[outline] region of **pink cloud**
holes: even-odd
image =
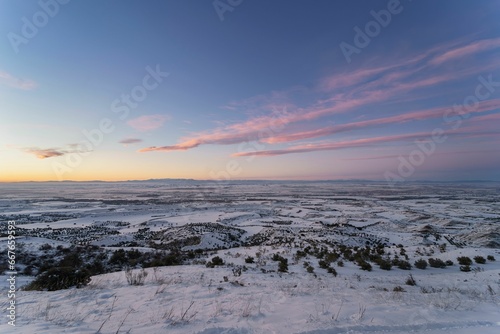
[[[358,129],[388,124],[405,122],[443,117],[444,114],[450,110],[449,106],[416,111],[398,115],[375,119],[355,122],[306,131],[293,133],[288,133],[263,139],[262,141],[270,144],[287,142],[299,140],[310,139],[334,134]],[[500,99],[495,99],[479,102],[476,108],[469,113],[478,113],[485,112],[497,109],[500,107]],[[476,117],[475,120],[481,119],[480,117]],[[493,120],[496,118],[492,117],[489,119]]]
[[[498,150],[463,150],[459,151],[441,152],[439,154],[440,156],[447,155],[454,155],[475,154],[494,153],[498,153]],[[398,155],[381,155],[379,156],[368,156],[364,157],[348,158],[343,158],[342,160],[350,161],[369,160],[391,159],[398,158]]]
[[[141,116],[137,118],[129,120],[127,123],[128,125],[137,130],[142,132],[151,131],[155,130],[163,126],[164,122],[170,118],[168,116],[157,114],[154,115],[147,115]]]
[[[441,117],[447,108],[436,108],[408,113],[379,119],[350,123],[294,133],[290,133],[290,125],[297,123],[301,124],[326,116],[349,112],[358,108],[385,102],[404,95],[414,90],[431,87],[479,73],[486,69],[497,68],[497,63],[482,64],[451,72],[441,73],[432,70],[432,61],[442,63],[465,55],[478,53],[487,50],[497,43],[497,39],[468,44],[471,48],[463,49],[467,46],[457,46],[457,42],[432,49],[408,59],[404,59],[391,65],[360,69],[351,73],[339,74],[325,78],[320,83],[320,91],[342,90],[326,98],[318,99],[307,107],[299,108],[290,103],[286,92],[273,92],[268,96],[260,95],[246,100],[241,103],[233,103],[226,108],[233,110],[248,106],[249,110],[261,111],[266,108],[275,106],[274,101],[288,105],[292,111],[283,113],[278,116],[273,114],[254,117],[242,122],[220,126],[212,130],[193,134],[183,138],[176,144],[164,146],[154,146],[141,149],[139,152],[188,150],[203,145],[210,144],[227,145],[256,140],[270,144],[319,137],[334,133],[378,125]],[[481,102],[482,111],[491,110],[490,101]],[[274,124],[279,124],[280,131],[276,131]],[[302,88],[296,92],[304,93]],[[436,53],[441,55],[433,58]]]
[[[165,152],[190,149],[205,144],[235,144],[254,140],[258,140],[272,144],[314,138],[352,130],[386,124],[441,117],[449,110],[449,106],[447,106],[397,115],[383,118],[343,124],[324,128],[290,134],[276,135],[277,132],[271,129],[284,125],[309,117],[313,119],[317,117],[314,113],[302,114],[292,114],[284,113],[282,118],[272,118],[264,116],[249,120],[245,122],[232,125],[206,133],[201,133],[196,135],[191,138],[185,138],[179,143],[174,145],[157,147],[155,146],[142,149],[138,152],[144,152],[161,151]],[[341,111],[344,109],[349,109],[357,105],[365,104],[366,100],[359,100],[357,101],[349,101],[331,108],[317,111],[315,113],[330,113],[333,111]],[[493,110],[499,107],[500,100],[487,100],[479,103],[477,108],[471,112],[483,112]],[[377,91],[373,96],[366,97],[366,99],[375,101],[380,98]],[[385,94],[380,92],[381,96]]]
[[[429,62],[433,64],[437,61],[444,62],[469,52],[472,53],[484,51],[488,49],[488,44],[492,49],[497,43],[496,39],[486,40],[478,46],[474,43],[464,47],[458,47],[464,41],[455,41],[432,48],[419,54],[390,65],[377,67],[360,69],[349,73],[340,73],[332,75],[323,79],[320,84],[320,89],[328,91],[346,88],[361,83],[370,82],[379,75],[384,75],[383,79],[386,83],[392,80],[399,79],[417,72],[428,66],[426,59],[435,54],[441,54],[435,57]],[[386,75],[383,74],[396,69],[401,72],[393,72]],[[377,84],[380,84],[381,80],[377,80]],[[413,66],[419,66],[416,68],[410,68]]]
[[[354,148],[367,147],[375,144],[424,139],[425,141],[432,135],[427,132],[421,132],[419,133],[403,134],[399,135],[375,137],[344,141],[298,145],[290,147],[284,149],[246,152],[238,152],[232,155],[233,157],[256,156],[273,156],[297,153],[301,153],[319,151],[327,151],[349,148]],[[444,135],[449,136],[451,135],[455,136],[460,135],[464,137],[479,136],[500,136],[500,133],[496,132],[485,132],[483,129],[477,128],[475,133],[472,128],[464,129],[460,129],[447,131]]]
[[[58,149],[48,149],[32,148],[28,148],[23,151],[34,155],[39,159],[43,159],[60,156],[61,156],[67,153],[63,151]]]
[[[349,73],[336,74],[323,79],[320,84],[320,89],[328,91],[336,90],[342,88],[347,88],[354,85],[365,81],[366,80],[395,67],[399,65],[395,65],[391,66],[386,66],[373,68],[369,68],[357,70],[353,72]]]
[[[196,147],[204,143],[198,140],[194,139],[193,140],[185,141],[179,144],[168,146],[159,146],[161,147],[153,146],[149,147],[138,150],[138,152],[144,153],[145,152],[163,151],[164,152],[175,151],[191,149]]]
[[[500,38],[496,38],[494,39],[487,39],[472,43],[468,45],[456,48],[452,50],[446,52],[432,59],[430,63],[434,65],[438,65],[448,61],[467,56],[481,52],[486,51],[500,47]]]
[[[32,80],[28,79],[23,79],[17,78],[8,73],[0,71],[0,84],[1,84],[14,88],[24,90],[31,90],[36,88],[37,86],[36,82]]]
[[[238,152],[232,155],[236,157],[251,156],[272,156],[296,153],[330,150],[335,150],[347,148],[362,147],[369,146],[378,143],[390,142],[429,137],[429,133],[417,133],[415,134],[408,134],[359,139],[347,141],[331,142],[315,144],[309,144],[293,146],[285,149],[277,150],[271,150],[252,152]]]

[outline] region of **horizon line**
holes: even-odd
[[[171,181],[181,181],[204,182],[219,182],[223,183],[236,182],[310,182],[370,182],[379,183],[388,181],[381,179],[304,179],[267,179],[263,178],[253,179],[231,179],[227,180],[205,179],[183,178],[154,178],[152,179],[138,179],[116,180],[48,180],[40,181],[34,180],[12,181],[0,181],[0,184],[5,183],[94,183],[98,182],[101,183],[112,183],[135,182],[148,182]],[[496,183],[500,182],[500,180],[483,179],[485,180],[471,179],[447,180],[429,180],[424,179],[420,180],[405,180],[396,184],[413,183],[489,183],[487,182]]]

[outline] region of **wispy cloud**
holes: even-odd
[[[494,153],[498,153],[498,150],[460,150],[462,151],[458,151],[440,152],[439,154],[440,156],[447,155],[458,155],[475,154]],[[363,156],[352,158],[343,158],[340,160],[353,161],[372,160],[393,159],[398,158],[399,155],[391,154],[393,155],[367,156]]]
[[[143,132],[152,131],[162,127],[165,122],[169,120],[169,116],[157,114],[152,115],[145,115],[128,121],[127,124],[136,130]]]
[[[139,150],[139,152],[143,152],[162,151],[166,152],[171,151],[186,150],[194,148],[204,144],[220,144],[224,145],[240,143],[246,141],[257,140],[263,136],[262,129],[267,129],[282,127],[283,119],[290,114],[287,110],[283,109],[275,109],[271,115],[253,118],[245,122],[229,125],[207,132],[195,134],[191,137],[184,138],[180,143],[173,145],[156,147],[154,146]]]
[[[437,107],[425,110],[406,111],[394,116],[370,120],[335,125],[304,131],[304,124],[323,117],[354,112],[367,106],[377,106],[408,95],[411,92],[422,92],[434,87],[440,87],[444,84],[477,75],[486,70],[490,71],[498,68],[498,62],[493,56],[493,60],[471,64],[465,68],[461,67],[451,71],[449,67],[437,66],[447,64],[466,56],[478,54],[496,48],[500,39],[490,39],[477,42],[456,42],[437,47],[387,65],[359,69],[351,73],[337,74],[321,79],[318,86],[308,92],[313,101],[301,108],[290,102],[289,97],[285,92],[271,93],[269,97],[259,96],[245,101],[241,104],[231,103],[226,109],[235,110],[244,105],[249,106],[250,110],[262,111],[263,107],[274,107],[273,102],[280,102],[290,107],[288,112],[282,114],[277,117],[273,114],[259,115],[242,122],[221,126],[209,131],[195,133],[182,139],[177,144],[144,148],[139,152],[188,150],[203,145],[210,144],[227,145],[256,140],[270,144],[315,138],[341,132],[387,124],[421,120],[441,117],[448,107]],[[481,112],[492,110],[498,106],[498,100],[482,101],[476,111]],[[279,132],[272,129],[277,122],[281,127]],[[304,95],[303,88],[296,91]]]
[[[424,132],[420,132],[418,133],[402,134],[390,136],[386,136],[334,142],[318,143],[292,146],[284,149],[272,150],[266,150],[254,152],[238,152],[232,155],[236,157],[253,156],[273,156],[289,154],[322,151],[341,150],[339,149],[368,147],[376,144],[396,142],[420,140],[427,140],[431,134]],[[495,131],[490,131],[486,132],[479,128],[477,131],[470,131],[473,129],[464,129],[454,130],[446,132],[447,136],[454,135],[452,136],[472,137],[483,136],[492,137],[496,137],[500,136],[500,133]]]
[[[407,134],[369,138],[364,138],[360,139],[343,141],[322,143],[316,143],[294,146],[284,149],[259,151],[255,152],[239,152],[232,155],[236,157],[253,156],[272,156],[296,153],[330,150],[335,150],[349,148],[370,146],[374,144],[399,141],[424,138],[429,135],[425,133],[414,133],[412,134]]]
[[[32,80],[28,79],[24,79],[18,78],[6,72],[2,71],[0,71],[0,85],[4,85],[10,87],[23,90],[31,90],[36,88],[37,87],[37,83]]]
[[[429,62],[436,65],[453,60],[478,53],[486,51],[500,47],[500,38],[496,38],[494,39],[487,39],[479,41],[460,47],[454,49],[446,52],[436,57]]]
[[[328,76],[321,80],[319,87],[321,90],[328,91],[335,91],[339,89],[344,89],[361,83],[365,83],[367,80],[371,80],[378,75],[387,72],[392,69],[403,66],[404,64],[394,64],[389,66],[385,66],[370,68],[365,68],[350,72]]]
[[[66,152],[59,149],[49,148],[50,149],[32,148],[27,148],[23,150],[27,153],[34,155],[39,159],[45,159],[55,157],[62,156],[66,154]]]
[[[140,143],[144,140],[137,138],[126,138],[121,140],[118,142],[125,145]]]
[[[332,126],[306,131],[290,133],[285,133],[281,135],[270,137],[263,140],[265,142],[270,144],[281,143],[314,138],[355,130],[389,124],[400,123],[430,119],[435,118],[442,118],[445,113],[450,110],[450,106],[440,107],[424,110],[409,112],[387,117],[349,123]],[[498,109],[500,106],[500,99],[495,99],[478,102],[477,106],[469,113],[480,113]],[[495,118],[491,117],[492,121]],[[477,117],[473,119],[480,119]]]
[[[62,156],[73,153],[85,153],[90,151],[78,144],[69,144],[67,149],[57,148],[42,148],[38,147],[20,148],[21,151],[31,154],[35,156],[39,159],[44,159],[57,157]]]

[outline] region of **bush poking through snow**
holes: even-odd
[[[388,260],[383,260],[379,262],[380,269],[385,270],[391,270],[392,266],[391,262]]]
[[[281,272],[288,272],[288,259],[284,258],[281,260],[280,261],[278,267],[278,271]]]
[[[69,287],[75,287],[79,288],[88,284],[91,280],[89,272],[85,269],[79,270],[75,270],[75,268],[69,267],[55,267],[57,268],[52,268],[42,273],[33,281],[24,288],[26,290],[45,290],[52,291],[71,288]]]
[[[464,265],[460,266],[460,271],[466,272],[470,272],[471,270],[470,266],[468,265]]]
[[[281,256],[282,255],[277,254],[273,254],[272,259],[274,261],[279,261],[278,270],[278,272],[288,272],[288,259]]]
[[[130,268],[126,268],[125,270],[125,274],[127,282],[130,285],[134,285],[136,286],[143,285],[146,277],[147,277],[148,273],[143,269],[142,269],[138,272],[134,273],[132,269]]]
[[[427,268],[427,261],[424,259],[420,259],[416,261],[415,260],[414,264],[416,268],[421,269],[423,270]]]
[[[334,277],[337,277],[337,271],[332,267],[328,267],[327,269],[328,273],[332,274]]]
[[[446,268],[446,263],[442,260],[438,258],[429,258],[428,260],[430,267],[437,268]]]
[[[372,268],[371,264],[365,261],[361,261],[359,262],[358,263],[358,264],[361,270],[370,271],[372,270]]]
[[[242,273],[243,267],[238,266],[234,268],[232,268],[232,272],[235,277],[238,277],[242,275]]]
[[[402,261],[399,261],[397,266],[399,269],[406,270],[411,270],[412,266],[411,265],[408,261],[400,260]]]
[[[417,285],[416,281],[411,274],[410,274],[407,279],[405,283],[407,284],[405,285],[415,286]]]
[[[484,257],[480,256],[475,256],[474,259],[475,262],[479,264],[484,264],[486,263],[486,259]]]
[[[212,260],[206,263],[206,267],[210,268],[214,268],[215,266],[219,266],[224,265],[224,263],[223,259],[218,256],[216,256],[212,258]]]
[[[488,261],[495,261],[495,257],[492,255],[488,255],[487,258]]]
[[[318,262],[319,267],[323,269],[327,269],[329,267],[329,263],[325,262],[327,261],[321,260],[319,261]]]
[[[401,286],[397,286],[393,288],[393,291],[396,292],[405,292],[405,291]]]
[[[468,257],[464,256],[460,257],[457,257],[457,260],[460,265],[465,266],[470,266],[472,264],[472,260]]]
[[[44,244],[39,247],[40,252],[41,251],[47,251],[52,249],[53,248],[52,245],[51,245],[47,243]]]

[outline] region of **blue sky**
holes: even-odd
[[[177,177],[203,179],[385,179],[391,182],[409,180],[500,179],[498,168],[500,162],[498,128],[500,66],[500,3],[493,1],[314,1],[131,1],[5,1],[0,1],[0,129],[0,181],[55,180],[115,180]],[[112,104],[135,91],[148,94],[121,119]],[[151,91],[139,88],[152,70],[167,73]],[[356,27],[366,34],[371,21],[376,29],[366,46],[356,47]],[[375,22],[374,13],[391,13],[386,25]],[[26,37],[26,21],[34,25],[39,19],[36,33]],[[449,112],[451,107],[470,102],[467,112]],[[355,46],[358,52],[345,56],[341,44]],[[111,121],[107,134],[98,129],[103,118]],[[92,142],[84,133],[102,132]],[[441,138],[431,138],[435,129],[442,129]]]

